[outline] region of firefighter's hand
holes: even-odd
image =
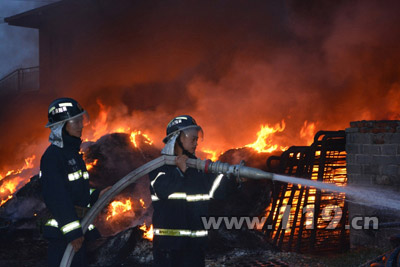
[[[184,155],[181,155],[176,157],[176,164],[180,170],[184,173],[185,173],[188,167],[187,166],[186,161],[188,160],[188,156]]]
[[[111,189],[112,186],[107,186],[109,187],[102,189],[104,190],[101,190],[99,194],[99,198],[101,198],[103,194],[107,192],[107,191]]]
[[[84,241],[84,237],[82,237],[84,236],[80,237],[72,241],[71,240],[71,244],[75,252],[78,252],[80,248],[81,248]]]

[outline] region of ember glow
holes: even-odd
[[[146,209],[146,207],[145,203],[143,199],[138,200],[140,201],[142,208]]]

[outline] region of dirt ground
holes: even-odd
[[[216,255],[208,254],[206,261],[206,266],[210,267],[235,266],[327,266],[350,266],[360,266],[384,253],[376,249],[366,248],[351,251],[340,254],[318,255],[307,255],[289,252],[281,252],[265,250],[257,250],[235,249],[223,255]],[[0,267],[42,267],[46,266],[46,258],[47,242],[40,238],[13,237],[8,243],[2,235],[3,241],[0,246]],[[133,257],[137,257],[134,252],[123,262],[117,266],[151,266],[151,262],[137,264]],[[150,241],[144,241],[146,247],[151,247]],[[100,266],[91,264],[91,267]]]

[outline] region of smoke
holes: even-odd
[[[103,1],[94,9],[80,8],[73,20],[66,14],[62,19],[69,21],[61,29],[67,36],[61,44],[64,57],[55,58],[51,87],[42,89],[53,91],[52,97],[69,96],[77,98],[91,115],[92,121],[97,121],[100,110],[97,99],[110,109],[107,122],[119,121],[149,133],[159,147],[167,124],[174,115],[189,114],[194,116],[205,132],[204,148],[221,151],[246,145],[254,141],[261,124],[274,125],[284,120],[287,128],[279,134],[282,146],[305,145],[307,140],[299,134],[305,124],[315,124],[315,130],[337,130],[347,128],[350,121],[366,119],[399,119],[399,90],[400,53],[398,49],[400,34],[398,13],[400,5],[397,1],[391,0],[382,4],[372,0],[360,1],[251,1],[168,1],[160,2],[136,1],[120,1],[118,5]],[[45,123],[46,106],[40,102],[44,114],[31,121]],[[1,153],[10,153],[12,146],[18,146],[15,139],[8,147],[1,147]],[[31,137],[43,136],[44,130],[38,130]],[[8,135],[3,133],[3,140],[14,140]],[[49,104],[51,96],[46,95]]]
[[[0,1],[0,56],[1,60],[0,65],[0,79],[4,76],[18,68],[36,66],[38,65],[38,34],[37,30],[10,26],[3,22],[4,18],[35,8],[44,4],[31,1],[24,2],[12,0]]]

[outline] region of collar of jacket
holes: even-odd
[[[63,131],[62,136],[65,148],[79,151],[82,141],[81,139],[77,137],[71,136]]]

